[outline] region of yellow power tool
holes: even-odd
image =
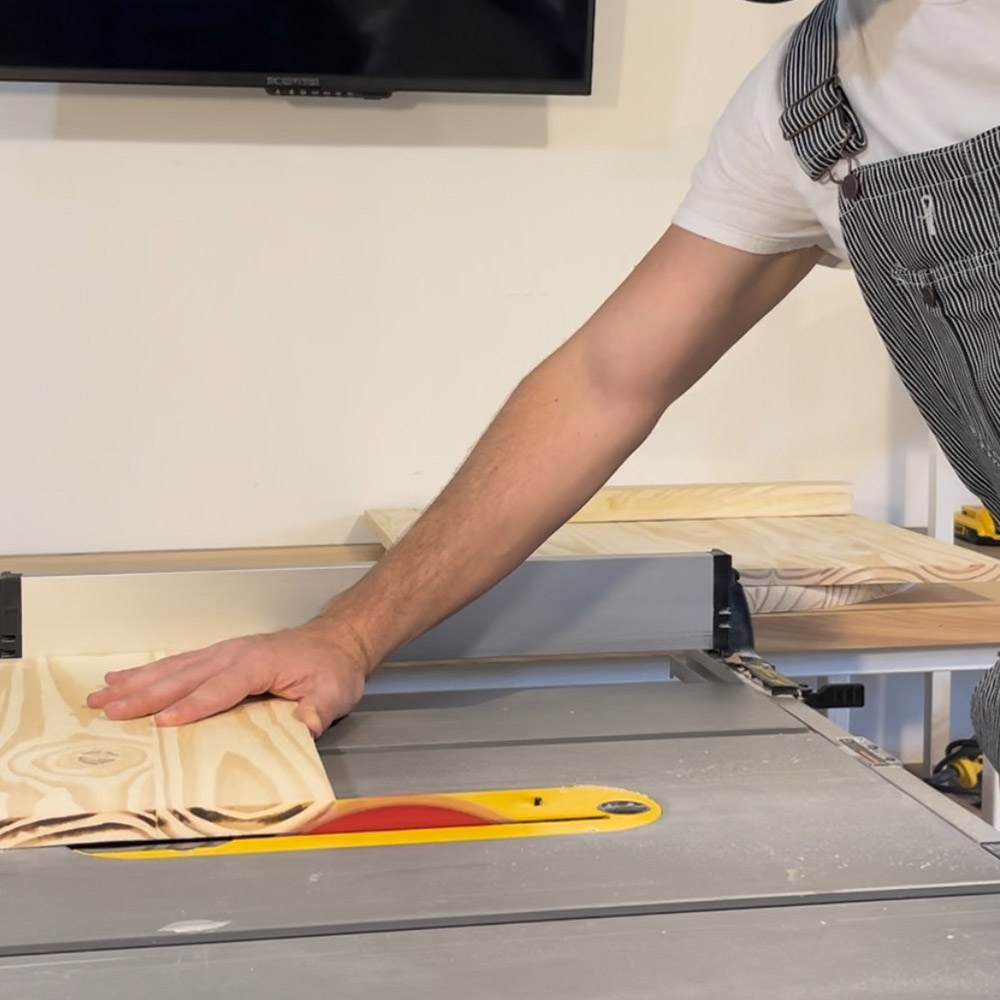
[[[980,545],[1000,545],[1000,533],[992,516],[985,507],[978,505],[964,505],[954,514],[954,538]]]

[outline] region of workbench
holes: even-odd
[[[478,998],[740,997],[995,997],[1000,974],[1000,834],[911,775],[899,762],[829,722],[796,688],[770,689],[739,665],[753,660],[721,647],[734,616],[721,553],[652,557],[537,560],[399,655],[418,667],[385,667],[359,708],[318,741],[322,759],[339,796],[354,798],[508,791],[542,808],[557,790],[591,788],[612,792],[585,829],[557,820],[538,830],[437,831],[433,842],[403,829],[395,841],[276,850],[261,837],[251,851],[232,850],[235,843],[15,850],[0,853],[4,908],[0,936],[0,996],[28,1000],[154,996],[268,998]],[[109,642],[175,649],[235,632],[289,624],[367,571],[366,564],[289,569],[24,576],[19,640],[24,653],[107,650]],[[608,657],[644,664],[647,680],[617,684]],[[635,826],[615,827],[608,818],[632,812]],[[532,657],[533,689],[523,684],[525,657]]]
[[[923,748],[921,763],[924,774],[943,757],[946,746],[953,737],[951,684],[954,673],[979,673],[992,666],[1000,649],[1000,583],[969,584],[919,584],[898,595],[847,607],[759,616],[756,621],[758,649],[788,675],[797,677],[854,678],[868,683],[893,674],[922,675],[923,684]],[[851,717],[843,715],[840,723],[849,729]]]

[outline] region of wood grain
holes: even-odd
[[[902,593],[914,585],[909,583],[888,583],[851,586],[791,586],[787,585],[765,586],[749,586],[744,589],[751,612],[755,614],[770,614],[813,611],[859,604]]]
[[[221,715],[181,728],[159,728],[149,719],[114,723],[86,706],[86,694],[100,686],[105,672],[151,661],[161,654],[136,656],[69,657],[7,662],[0,667],[0,849],[113,841],[177,840],[294,832],[315,825],[331,813],[335,797],[306,726],[293,718],[293,704],[273,699],[253,701]]]
[[[571,519],[570,523],[650,521],[655,520],[688,520],[710,518],[843,515],[853,511],[853,490],[851,484],[843,482],[765,482],[758,483],[668,485],[615,487],[605,487]]]

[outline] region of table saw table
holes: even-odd
[[[425,660],[439,690],[388,693],[403,671],[389,667],[359,707],[318,742],[338,796],[371,798],[510,790],[542,806],[547,795],[582,786],[611,793],[605,818],[633,813],[634,825],[607,824],[595,814],[588,833],[572,823],[531,836],[518,829],[441,830],[427,843],[401,829],[390,842],[284,850],[264,842],[244,854],[225,844],[182,849],[46,848],[0,852],[0,996],[26,1000],[156,997],[213,998],[470,998],[858,997],[991,997],[1000,990],[1000,863],[996,831],[910,775],[897,762],[834,726],[792,689],[775,695],[715,653],[732,615],[719,555],[556,561],[528,566],[403,654]],[[166,579],[27,578],[21,582],[21,649],[107,641],[84,627],[89,599],[99,604],[119,587],[134,602],[172,585],[178,614],[195,593],[200,614],[188,621],[192,642],[252,614],[260,627],[279,624],[292,610],[277,597],[271,611],[247,610],[247,588],[274,587],[281,575],[208,580],[182,575]],[[503,653],[547,657],[558,665],[558,684],[524,688],[522,666],[497,659]],[[298,578],[300,613],[365,570]],[[684,640],[673,658],[646,663],[641,682],[627,660],[674,637]],[[539,662],[533,684],[554,676]],[[632,682],[613,683],[617,663]]]

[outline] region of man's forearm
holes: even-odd
[[[808,272],[819,255],[814,248],[770,258],[746,254],[672,228],[582,329],[536,369],[517,388],[454,479],[408,533],[355,588],[332,601],[325,614],[329,633],[360,647],[368,669],[487,590],[515,568],[595,493],[649,433],[662,413]]]
[[[328,615],[354,630],[372,669],[386,656],[470,602],[512,571],[587,501],[649,433],[664,408],[659,402],[611,399],[587,370],[582,352],[568,345],[549,358],[522,381],[449,485],[410,530],[358,586],[329,605]]]

